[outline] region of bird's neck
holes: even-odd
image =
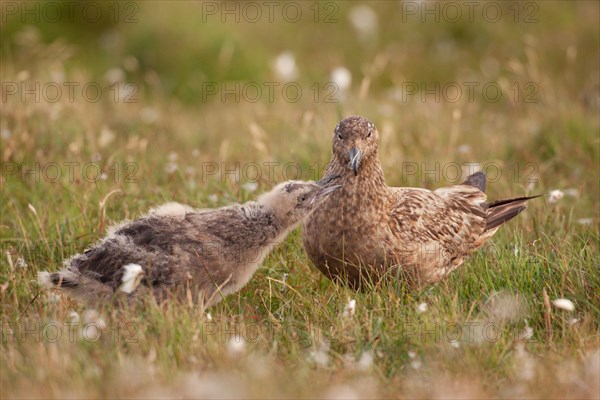
[[[332,174],[337,174],[341,176],[339,183],[343,186],[334,193],[326,200],[331,204],[335,204],[342,213],[350,213],[356,221],[371,215],[379,215],[380,211],[386,209],[387,204],[390,200],[390,193],[389,189],[385,183],[385,178],[377,156],[364,160],[361,164],[357,175],[344,164],[332,160],[325,175]],[[359,222],[364,225],[375,221]]]
[[[368,189],[369,193],[382,193],[387,191],[384,174],[380,163],[377,154],[374,154],[368,158],[363,160],[357,175],[347,166],[347,163],[340,161],[334,158],[328,166],[324,176],[335,175],[341,175],[343,186],[349,185],[352,186],[358,186],[364,190]],[[356,190],[353,187],[352,191]]]
[[[253,201],[242,204],[241,209],[245,215],[247,223],[258,228],[261,228],[262,231],[270,233],[270,235],[276,235],[282,228],[280,218],[268,207],[258,202]]]

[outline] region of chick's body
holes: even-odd
[[[66,261],[66,269],[56,273],[40,273],[40,282],[48,287],[60,287],[76,297],[90,303],[106,302],[118,295],[125,271],[124,265],[139,264],[143,275],[138,289],[127,295],[129,300],[150,292],[160,301],[166,300],[170,293],[186,297],[191,294],[194,301],[202,301],[208,306],[216,303],[223,297],[239,290],[247,283],[268,253],[278,244],[338,186],[324,188],[313,182],[290,181],[279,185],[255,201],[212,210],[197,210],[175,203],[169,203],[153,210],[147,215],[133,221],[128,221],[113,227],[105,238],[82,253]]]

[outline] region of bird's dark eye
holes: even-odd
[[[341,134],[338,134],[338,137],[341,141],[343,139]]]
[[[372,132],[370,129],[367,136],[367,138],[371,137]]]
[[[303,197],[302,195],[300,199],[302,203],[303,202],[306,200],[306,195],[303,195]]]

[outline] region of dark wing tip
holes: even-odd
[[[541,196],[531,196],[529,197],[523,197],[496,201],[485,205],[487,210],[486,226],[485,230],[487,231],[495,228],[501,225],[515,217],[527,208],[525,203],[529,200]]]
[[[483,172],[479,171],[471,175],[469,175],[463,183],[460,184],[465,185],[467,185],[475,187],[479,189],[480,191],[485,192],[486,188],[486,176]]]

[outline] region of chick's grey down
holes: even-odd
[[[340,186],[324,187],[315,182],[288,181],[277,186],[271,191],[262,195],[257,200],[216,209],[204,209],[198,210],[176,203],[168,203],[152,210],[146,215],[133,221],[128,221],[113,227],[105,238],[82,253],[66,261],[66,269],[56,273],[42,272],[38,278],[45,287],[59,287],[75,297],[92,304],[109,301],[125,296],[120,291],[125,265],[132,263],[141,265],[143,274],[139,287],[126,297],[129,301],[150,292],[160,301],[165,301],[172,292],[180,296],[192,295],[194,301],[203,301],[206,306],[214,305],[225,296],[241,289],[249,280],[272,248],[284,240],[287,234],[323,202],[325,198]]]
[[[308,256],[320,271],[330,278],[358,287],[366,281],[375,283],[384,275],[402,278],[415,285],[434,283],[445,277],[464,262],[466,258],[491,238],[500,226],[524,210],[527,197],[487,202],[485,193],[486,177],[480,172],[471,175],[462,184],[444,187],[432,191],[423,188],[391,187],[386,185],[378,154],[379,134],[374,124],[361,116],[353,116],[340,121],[333,133],[333,154],[324,175],[339,175],[342,188],[327,199],[321,207],[308,217],[303,226],[303,243]]]

